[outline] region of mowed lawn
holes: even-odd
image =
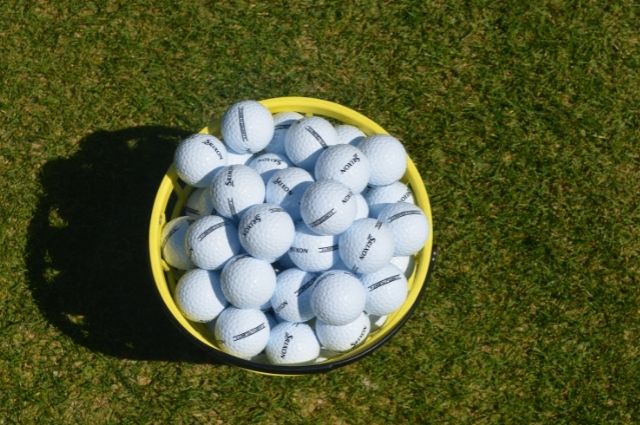
[[[8,1],[0,5],[0,423],[267,423],[632,424],[640,420],[640,242],[640,9],[635,2],[526,2],[450,1],[244,3],[208,2],[62,2]],[[234,101],[294,95],[315,97],[341,103],[367,115],[403,141],[425,182],[433,210],[434,242],[439,246],[439,262],[423,299],[403,329],[383,347],[358,362],[327,374],[290,378],[264,376],[213,362],[173,327],[158,301],[147,263],[147,229],[152,199],[179,140],[209,123]]]

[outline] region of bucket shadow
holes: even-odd
[[[210,356],[196,346],[172,322],[156,291],[149,268],[147,247],[150,212],[157,188],[163,175],[171,162],[175,146],[189,133],[179,129],[157,126],[143,126],[114,131],[100,131],[90,134],[80,141],[78,153],[69,158],[53,160],[44,165],[39,176],[42,194],[29,227],[27,261],[30,286],[34,299],[47,320],[78,343],[92,350],[125,359],[212,362]]]

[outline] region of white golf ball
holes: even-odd
[[[266,184],[274,173],[278,170],[289,167],[289,161],[279,154],[273,153],[265,153],[254,158],[249,162],[249,166],[258,172]]]
[[[239,240],[243,248],[252,256],[268,262],[273,262],[287,252],[293,241],[295,233],[295,229],[293,221],[283,208],[278,205],[270,204],[260,204],[251,207],[243,214],[238,225],[239,236]]]
[[[260,353],[266,346],[268,342],[270,334],[270,330],[268,320],[264,313],[257,309],[239,309],[229,306],[219,315],[213,326],[215,338],[221,349],[230,354],[241,358],[248,359]]]
[[[313,330],[309,325],[302,323],[296,323],[284,322],[277,325],[271,331],[270,337],[265,351],[268,359],[273,364],[297,364],[309,362],[317,358],[320,352],[320,345]]]
[[[197,322],[208,322],[216,318],[224,309],[229,304],[220,287],[220,280],[218,272],[209,271],[200,269],[192,269],[184,274],[179,280],[175,288],[174,297],[176,304],[187,319]]]
[[[186,202],[183,208],[184,214],[195,219],[196,219],[206,215],[215,215],[216,213],[211,200],[209,188],[198,188],[192,192]]]
[[[221,133],[226,144],[234,151],[238,153],[244,153],[248,152],[253,153],[263,150],[269,143],[274,133],[274,123],[273,118],[269,110],[258,102],[251,100],[246,100],[234,104],[227,109],[222,118],[221,127]]]
[[[188,228],[193,221],[190,217],[183,216],[173,219],[164,225],[161,234],[161,248],[162,256],[169,265],[175,268],[183,270],[188,270],[196,267],[191,260],[185,247],[185,240]]]
[[[411,255],[419,251],[424,245],[427,239],[429,232],[429,226],[426,217],[420,208],[413,204],[405,202],[390,204],[383,208],[378,216],[378,220],[386,224],[392,232],[395,244],[394,256],[404,256]]]
[[[266,183],[266,202],[279,205],[287,211],[294,221],[301,219],[300,212],[300,201],[305,191],[314,180],[310,173],[303,169],[296,167],[290,167],[274,172]]]
[[[285,150],[288,158],[297,166],[305,169],[310,172],[314,170],[315,163],[322,151],[330,146],[338,144],[338,139],[336,131],[331,123],[323,118],[314,116],[312,117],[306,117],[292,124],[287,133],[285,139]]]
[[[267,309],[267,304],[273,294],[276,283],[276,275],[270,263],[250,256],[245,254],[237,256],[229,260],[224,266],[220,274],[220,278],[222,291],[227,299],[233,306],[243,309],[250,309],[254,308],[262,310],[262,306]]]
[[[177,174],[183,181],[192,186],[199,187],[207,187],[215,175],[223,167],[227,165],[227,150],[221,141],[214,136],[203,134],[194,134],[181,142],[176,149],[174,156],[174,162]]]
[[[188,229],[185,239],[185,246],[191,260],[197,267],[207,270],[215,270],[221,268],[226,261],[241,252],[241,246],[238,238],[236,225],[221,216],[209,215],[196,220]]]
[[[415,260],[413,256],[397,256],[390,259],[390,264],[392,264],[399,268],[404,274],[408,279],[413,272],[415,265]]]
[[[366,200],[362,194],[356,194],[354,196],[356,204],[356,215],[354,221],[361,218],[369,218],[369,207]]]
[[[335,270],[324,272],[324,273],[317,278],[311,298],[311,304],[312,310],[318,319],[335,326],[344,325],[353,321],[361,314],[364,308],[366,300],[366,293],[359,279],[353,274],[347,271]]]
[[[371,172],[369,184],[376,186],[387,185],[399,180],[405,173],[407,166],[407,155],[404,147],[401,142],[392,136],[383,134],[378,134],[366,138],[359,143],[358,147],[370,161],[371,167]]]
[[[356,204],[353,191],[343,184],[332,180],[324,180],[313,183],[309,186],[303,195],[300,202],[300,214],[302,219],[312,232],[322,235],[336,235],[341,233],[348,229],[355,217],[356,213]]]
[[[229,218],[235,219],[251,206],[263,203],[265,196],[265,188],[263,180],[255,170],[245,165],[233,165],[224,168],[215,176],[211,184],[210,191],[212,203],[219,215]]]
[[[388,264],[381,269],[375,272],[361,275],[360,279],[367,293],[367,297],[364,309],[367,313],[380,316],[389,314],[395,311],[403,304],[406,299],[408,290],[407,280],[402,270],[391,264]]]
[[[347,351],[354,348],[365,341],[371,330],[370,318],[365,313],[360,313],[360,315],[353,321],[344,325],[331,325],[318,319],[315,325],[315,329],[316,335],[322,347],[330,351],[341,352]]]
[[[281,112],[273,116],[275,129],[272,139],[269,144],[265,148],[265,152],[270,153],[274,153],[286,157],[286,153],[284,145],[284,140],[289,129],[293,123],[303,118],[304,116],[296,112]]]
[[[296,230],[293,242],[288,252],[289,257],[294,264],[303,271],[316,272],[332,269],[339,260],[338,247],[338,236],[334,235],[319,235],[310,231],[304,222],[298,222],[296,225]]]
[[[401,182],[396,182],[386,186],[368,186],[362,193],[369,206],[370,216],[376,219],[383,208],[390,204],[401,202],[415,203],[412,193],[408,186]]]
[[[349,144],[355,146],[367,136],[360,129],[352,125],[342,124],[335,127],[338,137],[339,143],[344,144]]]
[[[280,319],[291,322],[305,322],[313,318],[314,314],[311,308],[311,298],[317,274],[303,271],[296,268],[290,268],[278,274],[276,280],[276,287],[271,300],[271,305],[276,316]]]
[[[315,165],[315,180],[334,180],[344,184],[351,189],[355,193],[359,193],[366,187],[369,180],[370,172],[370,165],[368,160],[358,148],[348,144],[339,144],[341,145],[332,146],[324,150],[319,157]]]
[[[383,223],[371,218],[366,218],[355,221],[351,227],[339,237],[339,254],[343,262],[352,272],[361,274],[374,272],[382,268],[391,260],[394,250],[394,244],[393,235],[390,229]]]

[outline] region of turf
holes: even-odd
[[[436,2],[319,2],[214,4],[210,2],[62,2],[13,1],[0,3],[0,343],[0,423],[581,423],[634,423],[640,416],[639,304],[640,82],[640,10],[634,2]],[[288,95],[310,96],[335,101],[366,114],[402,140],[425,180],[433,208],[435,242],[440,248],[439,264],[424,298],[405,327],[384,347],[358,362],[327,374],[288,379],[268,377],[213,363],[172,327],[156,299],[147,265],[146,229],[152,198],[178,140],[213,120],[233,101]]]

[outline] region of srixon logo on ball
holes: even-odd
[[[289,195],[291,195],[293,194],[292,190],[289,186],[284,183],[280,177],[277,177],[272,183],[278,186]]]
[[[247,236],[247,235],[256,224],[262,221],[260,214],[256,214],[248,224],[243,228],[242,233],[243,236]]]
[[[225,183],[224,181],[225,186],[229,186],[234,187],[233,172],[233,167],[229,167],[226,172]]]
[[[222,153],[215,145],[211,140],[207,139],[205,139],[202,143],[207,146],[211,147],[216,153],[220,160],[224,159],[223,158],[223,154]]]
[[[353,196],[354,194],[350,189],[346,196],[342,199],[342,204],[346,204]]]
[[[360,254],[359,259],[362,260],[366,257],[374,243],[376,242],[376,238],[374,237],[370,234],[368,234],[367,237],[366,243]]]
[[[285,337],[282,348],[281,349],[280,358],[283,359],[286,357],[286,354],[288,350],[288,347],[290,343],[294,336],[285,331]]]
[[[340,173],[343,174],[347,172],[352,166],[359,162],[360,162],[360,158],[358,154],[359,153],[354,153],[352,158],[340,169]]]

